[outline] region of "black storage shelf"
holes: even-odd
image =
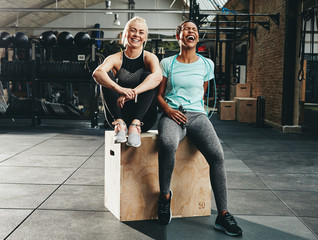
[[[77,116],[79,117],[73,116],[74,117],[70,116],[45,116],[37,115],[37,118],[42,119],[54,119],[69,120],[89,120],[92,118],[89,116]]]
[[[36,115],[35,117],[31,115],[12,115],[4,114],[6,115],[0,114],[0,118],[5,118],[22,119],[53,119],[70,120],[92,120],[92,117],[88,116],[52,116]]]
[[[75,120],[91,120],[91,126],[95,128],[98,123],[97,121],[98,109],[97,100],[92,90],[95,89],[96,84],[90,73],[83,69],[77,72],[78,67],[84,67],[84,62],[64,62],[74,72],[69,72],[67,68],[63,66],[63,62],[59,61],[52,64],[47,62],[31,60],[21,61],[7,61],[6,59],[2,59],[0,79],[3,83],[15,82],[26,83],[28,88],[30,87],[30,92],[26,92],[27,96],[26,99],[20,99],[16,101],[24,101],[24,104],[29,106],[23,107],[23,111],[19,114],[20,110],[14,109],[17,114],[7,113],[0,113],[0,118],[32,119],[32,125],[38,125],[41,123],[41,119],[52,119]],[[96,100],[96,105],[94,104],[89,105],[88,113],[81,113],[81,111],[72,107],[67,104],[57,103],[51,103],[49,102],[41,103],[42,96],[41,87],[43,83],[62,84],[60,83],[71,84],[84,83],[90,86],[86,94],[90,100],[86,100],[91,102]],[[51,67],[59,67],[59,71],[55,75]],[[46,70],[44,71],[40,69],[46,66]],[[13,104],[11,108],[15,108]],[[31,114],[23,114],[28,112]],[[63,77],[64,74],[67,77]],[[21,104],[19,102],[15,104]]]
[[[4,114],[6,115],[0,114],[0,118],[7,118],[22,119],[28,119],[34,117],[31,115],[12,115]]]
[[[94,84],[96,82],[91,78],[85,78],[80,79],[74,78],[51,78],[47,77],[49,78],[38,78],[34,79],[34,81],[41,82],[50,82],[67,83],[90,83]]]
[[[21,77],[4,77],[0,75],[0,81],[8,82],[11,81],[17,81],[28,82],[32,82],[32,79],[31,78]]]

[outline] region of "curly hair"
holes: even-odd
[[[197,24],[192,20],[186,20],[184,21],[183,21],[177,26],[176,31],[176,35],[179,35],[181,31],[184,24],[189,22],[195,24],[197,28],[198,29],[199,29]]]

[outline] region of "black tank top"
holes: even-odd
[[[142,82],[141,77],[143,73],[144,73],[146,69],[144,63],[144,51],[142,51],[140,55],[136,58],[132,59],[127,57],[123,51],[123,56],[122,65],[117,75],[118,83],[120,86],[129,88],[133,88],[137,86]]]

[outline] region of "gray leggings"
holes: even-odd
[[[164,114],[162,116],[158,124],[159,138],[159,176],[160,192],[163,194],[169,194],[170,188],[170,184],[175,162],[175,153],[180,143],[187,135],[189,139],[205,157],[210,167],[210,180],[214,195],[217,208],[218,211],[222,211],[227,210],[227,196],[226,175],[224,167],[224,156],[223,149],[214,129],[212,124],[204,113],[187,112],[186,114],[188,119],[185,130],[183,129],[173,120]]]

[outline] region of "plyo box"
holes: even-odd
[[[255,98],[245,98],[235,97],[236,105],[236,120],[239,122],[256,122],[257,104],[257,99]]]
[[[235,101],[220,101],[219,104],[220,113],[219,116],[220,116],[220,120],[235,120],[236,115],[235,117],[236,112],[235,107],[236,104]]]
[[[141,146],[138,148],[129,147],[124,144],[114,144],[114,131],[105,131],[105,205],[112,214],[120,221],[129,221],[153,219],[157,218],[157,201],[159,194],[158,163],[158,144],[157,131],[153,131],[141,134]],[[176,160],[171,182],[171,188],[173,192],[173,197],[171,203],[171,208],[173,217],[205,216],[211,214],[211,189],[209,177],[209,166],[202,154],[185,138],[180,144],[176,154]]]
[[[236,97],[243,97],[250,98],[251,96],[251,85],[252,84],[248,83],[239,84],[241,83],[237,84],[236,85]]]

